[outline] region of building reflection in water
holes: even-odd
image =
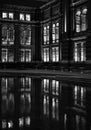
[[[24,128],[31,129],[29,128],[34,129],[35,127],[41,130],[41,129],[48,130],[53,129],[60,130],[58,129],[67,130],[86,130],[90,130],[91,124],[91,112],[90,114],[91,106],[90,98],[91,100],[91,95],[90,82],[86,87],[86,84],[80,83],[70,82],[49,78],[38,78],[25,75],[24,76],[18,75],[20,76],[4,76],[0,78],[1,82],[1,128],[4,129],[15,129],[13,128],[20,129],[26,129]]]

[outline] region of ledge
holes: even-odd
[[[13,76],[18,75],[27,75],[41,77],[55,78],[59,80],[66,80],[80,82],[86,82],[86,81],[91,83],[91,73],[88,73],[84,74],[86,73],[71,72],[64,72],[56,70],[45,70],[47,69],[43,70],[34,69],[30,70],[32,69],[21,70],[7,69],[2,69],[4,70],[0,70],[0,76],[5,76],[9,75]]]

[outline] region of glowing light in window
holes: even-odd
[[[81,61],[81,62],[86,61],[86,50],[85,43],[83,42],[77,42],[79,43],[75,43],[74,50],[74,59],[76,62]]]
[[[2,18],[7,18],[7,13],[5,12],[2,13]]]
[[[14,15],[13,13],[9,13],[9,18],[12,19],[13,19]]]
[[[43,61],[45,62],[49,62],[49,48],[44,48],[43,51]]]
[[[30,14],[26,14],[26,21],[30,21]]]
[[[24,20],[23,21],[25,20],[24,15],[25,14],[20,14],[20,20]]]

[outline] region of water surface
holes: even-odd
[[[9,75],[5,76],[7,75],[0,76],[0,86],[1,84],[0,90],[1,94],[0,98],[1,106],[1,111],[0,115],[1,119],[0,122],[0,126],[2,130],[13,129],[19,129],[44,130],[91,130],[91,83],[85,82],[68,81],[66,80],[56,79],[52,77],[42,76],[44,77],[37,76],[37,77],[29,75],[24,74],[26,75],[17,74],[17,75],[13,74],[9,74]]]

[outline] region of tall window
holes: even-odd
[[[87,28],[87,8],[83,8],[85,9],[81,9],[77,10],[76,15],[76,32],[85,31]]]
[[[58,23],[53,23],[52,26],[52,43],[58,43],[59,41],[59,23],[57,22]]]
[[[8,45],[13,45],[14,43],[15,36],[14,35],[15,32],[14,27],[13,25],[3,25],[2,28],[2,44],[5,45],[10,44]]]
[[[2,61],[3,62],[14,62],[14,51],[11,49],[5,49],[3,48],[1,53],[2,55],[1,54],[2,58],[1,57]]]
[[[87,8],[84,8],[82,11],[81,17],[82,23],[82,31],[85,31],[87,28]]]
[[[58,62],[59,60],[59,47],[52,47],[52,61],[54,62]]]
[[[78,62],[81,61],[79,62],[86,61],[86,49],[85,42],[78,42],[74,44],[74,58],[75,62]]]
[[[23,62],[31,62],[31,49],[21,49],[20,52],[20,61]]]
[[[43,61],[45,62],[49,62],[49,48],[43,48]]]
[[[79,9],[76,13],[76,32],[80,32],[81,30],[81,11]]]
[[[20,44],[23,45],[30,45],[31,43],[31,30],[30,26],[24,27],[23,25],[20,30],[21,30],[20,37]]]
[[[43,28],[43,44],[46,45],[44,44],[49,44],[49,25],[45,25]]]

